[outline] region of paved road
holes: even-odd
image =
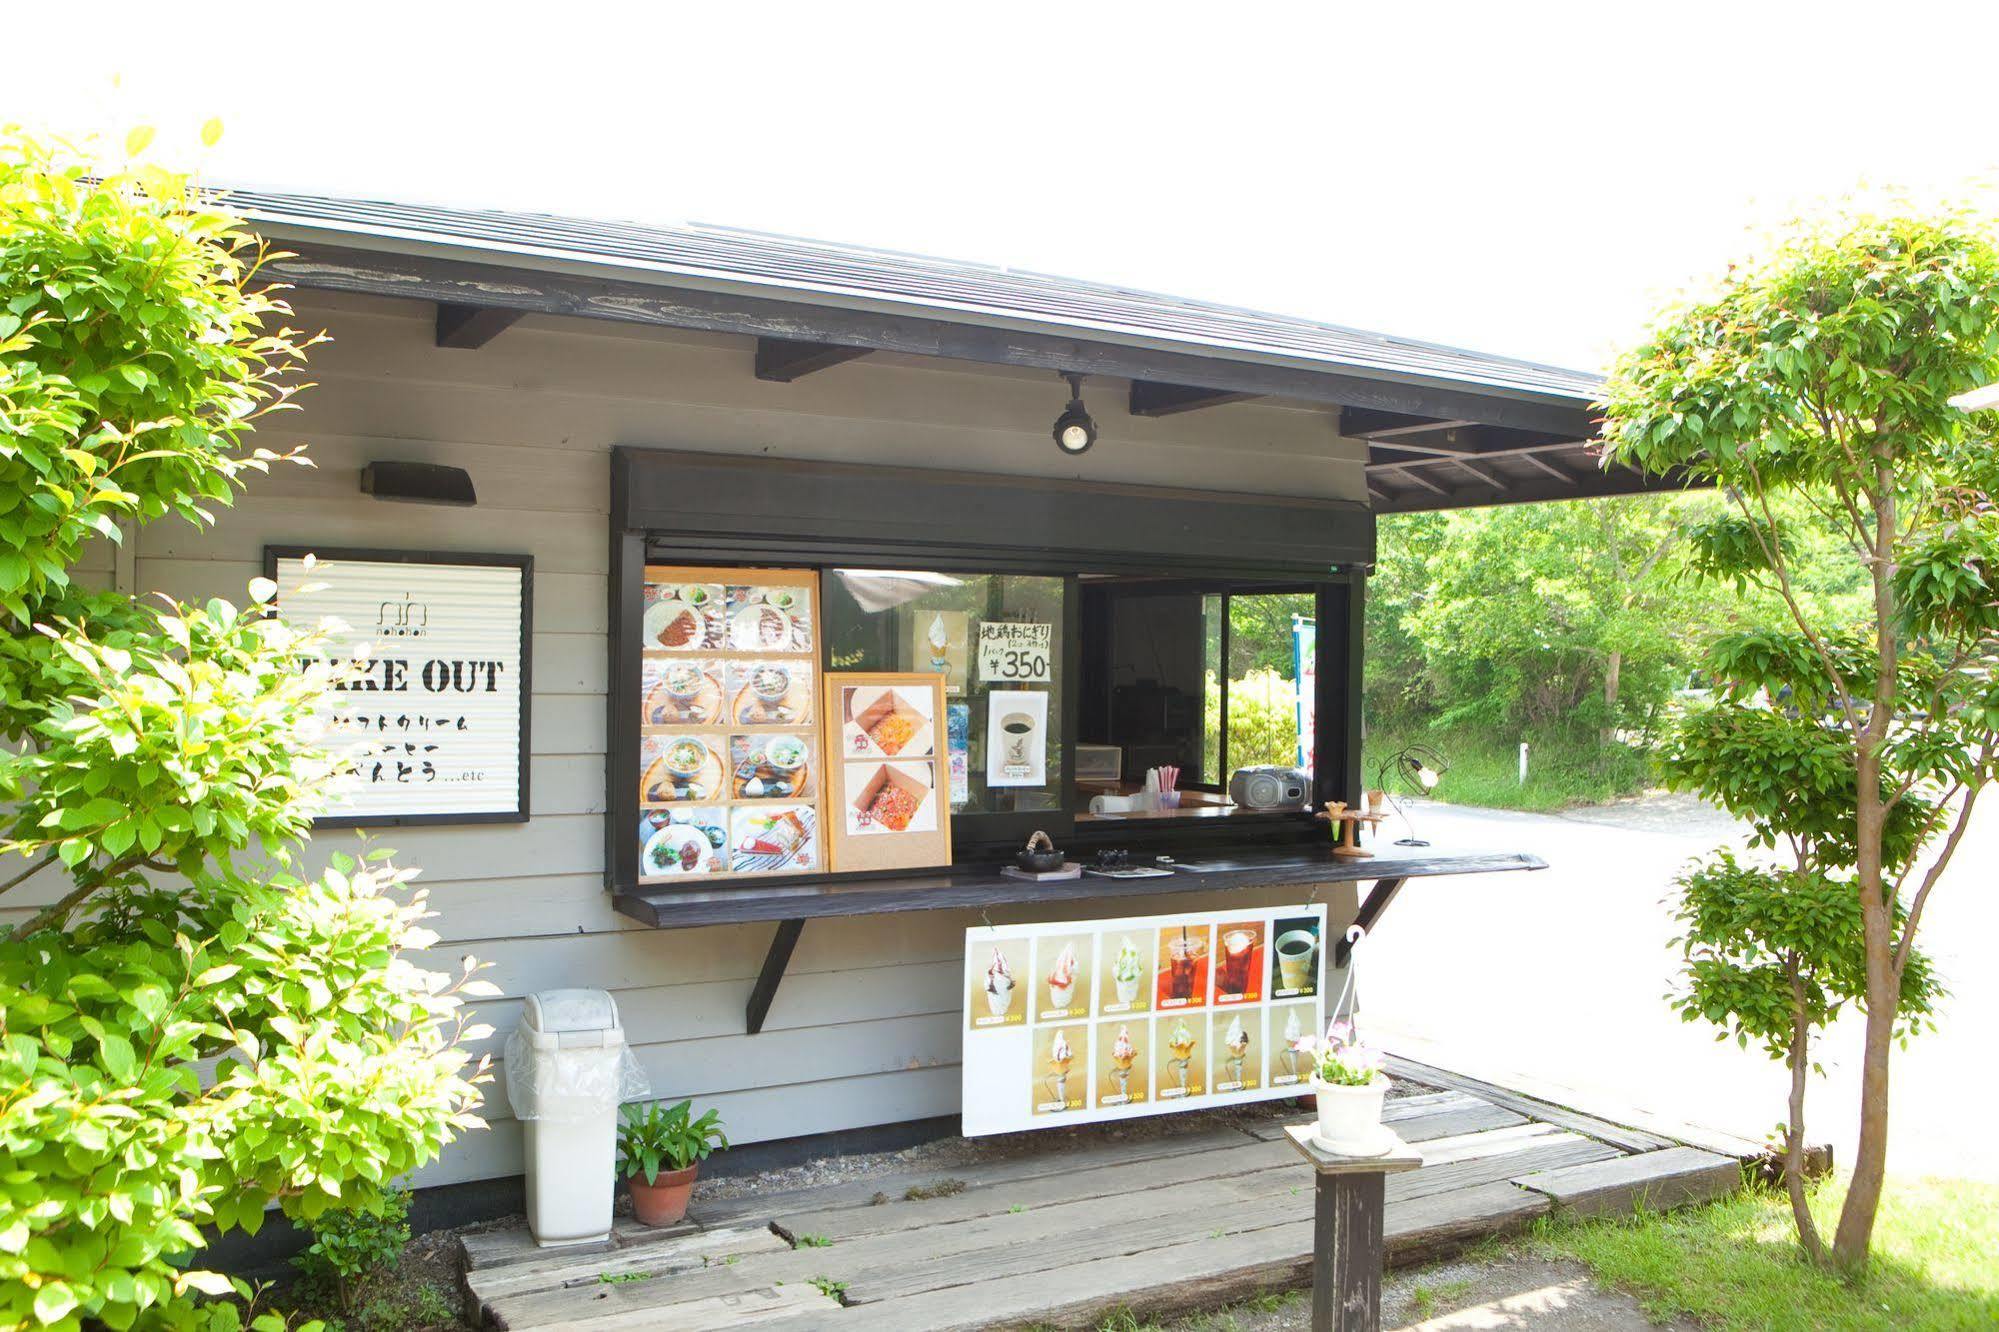
[[[1414,811],[1423,834],[1443,850],[1525,850],[1549,861],[1549,871],[1415,881],[1406,887],[1365,945],[1360,998],[1365,1028],[1393,1049],[1400,1034],[1471,1073],[1516,1073],[1760,1138],[1783,1118],[1785,1082],[1781,1065],[1714,1040],[1710,1027],[1683,1023],[1661,1002],[1672,970],[1670,915],[1661,900],[1685,860],[1742,834],[1729,819],[1678,797],[1661,798],[1552,816],[1431,805]],[[1999,966],[1999,793],[1988,793],[1987,802],[1926,913],[1922,935],[1951,990],[1941,1029],[1897,1055],[1893,1073],[1891,1171],[1999,1179],[1999,1136],[1992,1133],[1993,1106],[1999,1105]],[[1842,1166],[1850,1161],[1858,1120],[1859,1022],[1848,1019],[1821,1043],[1827,1076],[1815,1081],[1806,1107],[1812,1139],[1830,1141]]]

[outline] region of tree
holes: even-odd
[[[1853,207],[1794,229],[1763,261],[1731,269],[1716,290],[1668,312],[1642,345],[1620,360],[1605,391],[1607,454],[1655,473],[1681,472],[1719,485],[1731,509],[1693,535],[1695,564],[1705,576],[1765,589],[1785,610],[1782,624],[1724,636],[1715,646],[1716,675],[1732,687],[1716,711],[1689,721],[1696,785],[1761,824],[1763,841],[1802,836],[1815,883],[1839,882],[1856,897],[1865,1015],[1860,1137],[1831,1259],[1848,1267],[1865,1262],[1885,1177],[1891,1053],[1900,1030],[1924,907],[1949,866],[1999,749],[1999,601],[1991,580],[1999,564],[1999,516],[1992,499],[1999,459],[1990,428],[1948,405],[1948,397],[1999,377],[1999,254],[1987,225],[1961,213],[1873,212]],[[1840,537],[1870,596],[1852,621],[1817,614],[1795,579],[1798,533],[1777,502],[1784,495],[1812,508]]]
[[[195,1293],[227,1294],[232,1284],[189,1266],[207,1227],[257,1229],[274,1199],[296,1218],[374,1201],[392,1179],[429,1159],[474,1117],[483,1071],[465,1070],[459,998],[491,987],[420,970],[406,951],[426,945],[422,897],[396,893],[409,877],[374,854],[309,874],[297,850],[340,765],[310,741],[316,704],[334,679],[319,630],[291,628],[273,613],[269,582],[253,583],[250,604],[138,606],[126,593],[88,591],[72,574],[88,542],[123,540],[122,523],[204,522],[251,477],[288,458],[250,442],[263,417],[288,405],[311,338],[288,328],[279,294],[256,284],[256,242],[173,173],[142,165],[93,182],[67,148],[0,136],[0,732],[0,849],[26,862],[0,880],[0,892],[45,892],[0,941],[0,1326],[207,1325],[236,1319],[233,1304],[194,1311]]]
[[[1406,616],[1405,627],[1423,649],[1433,695],[1443,704],[1442,720],[1537,730],[1607,731],[1635,714],[1641,720],[1668,696],[1686,645],[1681,629],[1699,618],[1674,585],[1675,549],[1686,501],[1641,497],[1626,500],[1530,505],[1448,515],[1425,563],[1428,587]]]

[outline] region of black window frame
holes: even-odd
[[[998,508],[1044,503],[1049,495],[1090,498],[1092,547],[1022,546],[1014,525],[930,504],[929,540],[889,539],[837,509],[821,511],[813,478],[852,481],[856,473],[907,481],[906,470],[854,464],[814,464],[622,448],[613,451],[609,595],[610,605],[605,880],[612,892],[638,893],[636,778],[642,704],[639,687],[644,569],[648,564],[887,569],[1063,578],[1061,807],[1057,809],[953,817],[953,867],[997,864],[1038,829],[1081,854],[1112,846],[1154,854],[1324,841],[1326,830],[1304,811],[1241,812],[1210,819],[1078,822],[1074,764],[1080,725],[1082,647],[1080,582],[1086,573],[1140,577],[1236,591],[1312,589],[1319,628],[1313,802],[1360,799],[1360,693],[1364,583],[1373,552],[1373,514],[1362,504],[1252,496],[1215,496],[945,473],[915,474],[934,484],[977,484],[983,499],[1008,490]],[[1326,517],[1326,533],[1292,558],[1243,558],[1235,552],[1301,511]],[[706,472],[707,498],[719,498],[726,484],[755,487],[749,512],[732,513],[698,501],[669,508],[662,493],[667,478]],[[790,884],[884,877],[879,871],[820,872],[722,880],[702,891],[755,891]],[[821,670],[831,644],[821,632]],[[689,512],[704,524],[689,531]]]

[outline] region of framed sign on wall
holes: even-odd
[[[899,869],[949,865],[952,856],[944,673],[838,672],[827,674],[824,709],[830,795],[828,829],[834,870]]]
[[[290,622],[304,628],[330,616],[346,625],[327,649],[332,659],[364,661],[359,674],[327,699],[325,744],[353,755],[359,782],[315,823],[319,826],[379,826],[526,821],[529,816],[529,752],[532,556],[272,546],[265,549],[266,574],[276,582],[278,607]]]

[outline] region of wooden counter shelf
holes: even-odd
[[[644,886],[617,892],[613,907],[622,914],[656,928],[689,928],[768,921],[780,923],[746,1010],[748,1032],[759,1032],[805,920],[812,918],[1147,897],[1272,886],[1374,881],[1353,923],[1370,930],[1407,880],[1415,878],[1544,869],[1546,862],[1528,853],[1449,854],[1352,860],[1334,857],[1330,846],[1190,853],[1170,876],[1124,879],[1088,875],[1072,880],[1030,881],[1004,876],[994,866],[960,866],[892,875],[833,875],[811,881],[768,885],[741,882],[699,890],[680,886]],[[1343,938],[1335,947],[1333,961],[1344,966],[1349,950]]]

